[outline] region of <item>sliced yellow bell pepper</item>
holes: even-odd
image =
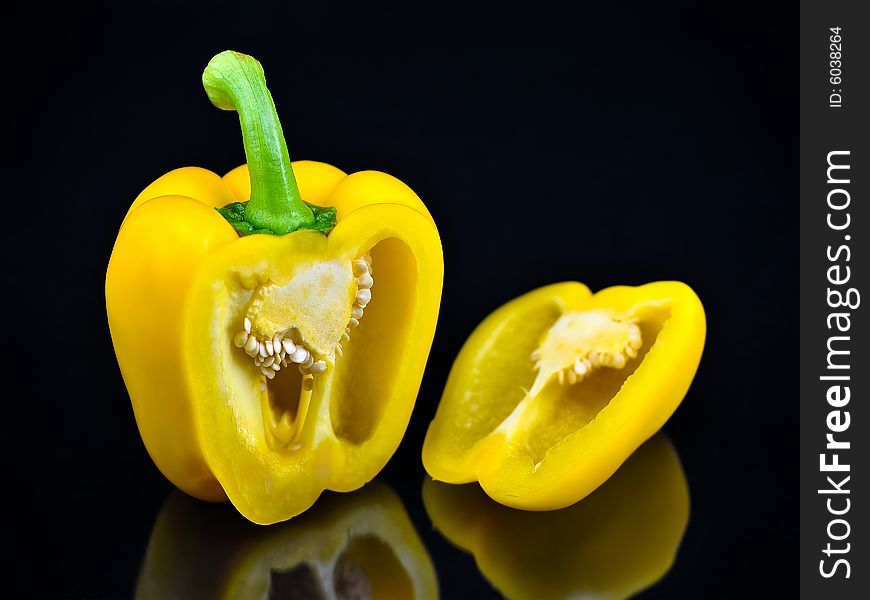
[[[502,504],[530,510],[548,510],[572,505],[604,482],[628,456],[665,423],[686,394],[699,363],[705,338],[705,315],[699,299],[687,285],[677,282],[657,282],[638,287],[612,287],[592,295],[587,287],[574,281],[539,288],[499,307],[476,328],[455,360],[437,412],[426,435],[422,455],[425,468],[434,479],[450,483],[479,482],[486,493]]]
[[[607,482],[581,502],[562,510],[540,513],[518,511],[495,504],[476,486],[452,486],[426,479],[423,488],[424,505],[435,527],[455,545],[472,553],[481,572],[505,597],[515,600],[586,598],[627,598],[651,586],[662,578],[671,568],[688,523],[689,499],[687,483],[676,452],[666,436],[659,434],[640,447]]]
[[[438,231],[423,203],[406,185],[384,173],[369,171],[350,175],[323,163],[304,161],[291,163],[259,63],[247,56],[227,51],[214,58],[202,77],[213,103],[239,109],[248,163],[222,178],[201,168],[178,168],[155,181],[134,201],[119,232],[107,270],[106,295],[108,319],[115,350],[145,447],[161,471],[179,488],[203,500],[230,499],[242,514],[259,524],[285,520],[307,509],[324,489],[354,491],[375,476],[395,451],[407,427],[435,331],[443,277],[443,259]]]
[[[243,598],[383,598],[431,600],[438,597],[437,581],[433,565],[401,502],[392,490],[380,482],[374,482],[363,490],[351,494],[328,497],[299,519],[269,528],[256,527],[219,505],[206,505],[178,492],[170,493],[155,522],[135,589],[135,600],[182,598],[236,599]]]

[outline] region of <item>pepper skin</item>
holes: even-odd
[[[327,497],[306,514],[287,523],[268,528],[257,527],[245,521],[225,506],[203,504],[179,492],[170,494],[157,517],[139,575],[134,596],[137,600],[180,598],[234,599],[239,598],[395,598],[428,600],[438,597],[437,581],[433,565],[400,500],[386,485],[376,481],[355,493]]]
[[[155,464],[173,484],[197,498],[216,501],[228,498],[245,517],[262,525],[287,519],[309,508],[323,490],[350,491],[361,487],[381,470],[397,447],[408,424],[434,334],[443,280],[443,259],[438,232],[426,208],[410,188],[387,174],[369,171],[348,175],[328,164],[306,161],[291,162],[256,154],[256,143],[244,138],[249,163],[221,177],[201,168],[182,168],[166,174],[146,188],[133,203],[118,234],[106,275],[106,304],[111,335],[142,439]],[[297,212],[307,210],[301,201],[274,198],[293,179],[294,193],[312,205],[335,206],[335,226],[326,235],[311,218],[304,227],[285,234],[273,233],[306,220],[284,210],[290,203]],[[233,211],[235,223],[215,209],[250,199],[248,207],[266,208],[262,223]],[[279,181],[271,195],[257,197],[275,176]],[[267,170],[281,167],[280,178]],[[231,60],[254,60],[240,54]]]
[[[436,529],[455,545],[472,553],[480,571],[505,597],[515,600],[586,598],[627,598],[645,590],[664,577],[672,566],[688,522],[689,500],[687,482],[675,450],[666,436],[660,433],[640,447],[605,484],[580,502],[563,510],[538,513],[513,510],[494,503],[475,485],[453,486],[425,479],[423,489],[424,506]]]
[[[677,282],[658,282],[637,287],[615,286],[592,295],[587,287],[574,281],[542,287],[507,303],[487,317],[474,331],[456,358],[435,416],[426,435],[422,455],[425,468],[432,478],[449,483],[479,482],[486,494],[504,505],[530,510],[552,510],[576,503],[608,479],[629,456],[664,424],[685,396],[700,361],[707,326],[701,301],[687,285]]]

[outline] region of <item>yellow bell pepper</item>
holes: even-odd
[[[450,483],[479,482],[486,493],[501,504],[531,510],[550,510],[574,504],[604,482],[638,447],[664,424],[685,396],[699,363],[705,338],[706,323],[703,307],[691,288],[679,282],[658,282],[637,287],[615,286],[592,295],[587,287],[573,281],[539,288],[507,303],[487,317],[474,331],[455,360],[437,412],[426,435],[422,455],[425,468],[434,479]]]
[[[423,487],[423,502],[434,526],[455,545],[472,553],[481,572],[505,597],[515,600],[586,598],[626,598],[638,593],[660,580],[671,568],[688,523],[689,499],[687,483],[677,455],[668,439],[661,433],[640,447],[607,482],[581,502],[562,510],[539,513],[512,510],[494,503],[476,486],[453,486],[426,480]]]
[[[239,111],[248,163],[221,178],[201,168],[173,170],[150,185],[134,201],[119,231],[106,274],[106,304],[112,339],[142,439],[154,462],[169,480],[189,494],[206,500],[230,500],[246,518],[261,524],[285,520],[307,509],[324,489],[349,492],[374,478],[395,451],[407,427],[435,331],[443,278],[443,258],[437,229],[425,206],[409,187],[387,174],[370,171],[347,175],[335,167],[313,161],[290,162],[283,136],[259,63],[251,57],[227,51],[213,58],[202,77],[212,102],[220,107]]]
[[[241,519],[221,505],[205,505],[178,492],[173,492],[165,502],[155,522],[135,589],[135,600],[182,598],[236,599],[243,598],[383,598],[431,600],[438,597],[437,581],[433,565],[401,502],[392,490],[380,482],[375,482],[356,493],[327,497],[309,512],[297,519],[269,528],[257,527]]]

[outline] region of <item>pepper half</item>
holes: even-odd
[[[107,270],[106,295],[108,319],[116,354],[146,449],[165,476],[185,492],[208,501],[229,499],[246,518],[262,524],[285,520],[307,509],[324,489],[354,491],[375,476],[395,451],[407,427],[434,334],[443,280],[443,257],[437,229],[423,202],[402,182],[384,173],[369,171],[348,175],[324,162],[290,162],[283,134],[258,61],[246,55],[226,51],[213,58],[202,77],[211,101],[221,108],[239,110],[248,163],[221,178],[208,170],[183,167],[152,182],[134,201],[119,232]]]
[[[234,599],[238,598],[343,599],[366,598],[433,599],[438,597],[437,580],[433,565],[400,500],[385,484],[376,481],[359,492],[326,498],[309,512],[298,519],[269,528],[256,527],[219,505],[205,505],[179,492],[170,494],[157,517],[139,575],[134,596],[137,600],[184,598]]]
[[[677,282],[657,282],[637,287],[615,286],[593,294],[581,283],[568,282],[542,287],[509,302],[488,316],[472,333],[453,364],[439,407],[426,435],[422,455],[425,468],[434,479],[450,483],[479,482],[485,492],[501,504],[531,510],[549,510],[568,506],[583,498],[611,476],[628,456],[663,425],[685,396],[700,361],[707,325],[700,300],[687,285]]]
[[[689,494],[687,482],[675,449],[664,434],[658,434],[640,447],[607,482],[579,503],[561,510],[539,513],[513,510],[494,503],[475,485],[456,486],[425,480],[422,494],[425,507],[435,527],[456,546],[472,553],[481,572],[505,597],[515,600],[586,598],[627,598],[639,593],[664,577],[673,564],[688,523],[689,513]]]

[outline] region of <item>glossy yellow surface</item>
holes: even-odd
[[[587,495],[609,478],[632,453],[664,424],[684,397],[697,369],[705,340],[706,323],[703,307],[691,288],[679,282],[658,282],[636,287],[612,287],[593,294],[581,283],[568,282],[542,287],[509,302],[488,316],[469,337],[454,363],[440,403],[425,440],[422,455],[425,468],[434,479],[450,483],[479,482],[488,495],[504,505],[531,510],[549,510],[569,506]],[[638,324],[644,343],[622,368],[601,367],[574,385],[553,380],[533,394],[536,373],[532,356],[560,317],[572,311],[598,312]]]
[[[378,473],[398,446],[410,417],[436,327],[443,275],[443,260],[438,232],[420,199],[405,185],[383,172],[364,172],[348,175],[324,163],[301,161],[292,163],[304,200],[337,207],[338,223],[328,237],[308,230],[282,236],[254,235],[241,238],[214,208],[249,197],[246,167],[235,169],[223,179],[201,168],[185,168],[172,171],[151,184],[133,203],[118,234],[106,275],[106,304],[113,343],[143,441],[151,457],[167,478],[187,493],[206,500],[228,499],[249,519],[261,524],[284,520],[306,510],[324,489],[347,491],[359,488]],[[372,300],[340,359],[324,374],[316,376],[298,446],[279,447],[270,436],[261,406],[259,372],[232,342],[243,316],[238,304],[246,282],[286,278],[299,262],[348,261],[370,252],[377,278]]]
[[[135,596],[136,600],[274,598],[377,598],[401,600],[431,600],[438,597],[437,579],[430,559],[398,497],[384,484],[375,482],[356,493],[329,496],[302,517],[274,527],[262,528],[245,521],[224,505],[205,504],[176,491],[167,499],[156,520],[137,582]]]
[[[449,485],[426,479],[423,488],[424,505],[435,527],[456,546],[472,553],[481,572],[505,597],[512,600],[605,599],[629,597],[642,591],[661,579],[672,567],[688,522],[689,502],[687,482],[674,448],[664,434],[659,434],[640,447],[607,482],[582,501],[568,508],[546,512],[517,511],[495,503],[485,495],[477,485]]]

